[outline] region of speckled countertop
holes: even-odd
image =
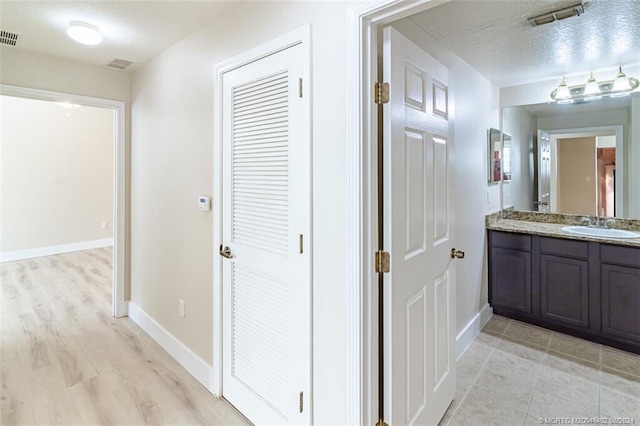
[[[580,221],[581,216],[569,215],[554,215],[559,223],[544,222],[536,220],[540,214],[531,214],[530,212],[520,215],[519,212],[509,211],[502,211],[487,216],[486,221],[487,229],[501,231],[537,235],[583,241],[592,241],[602,243],[636,247],[640,248],[640,238],[630,239],[599,238],[572,234],[562,231],[562,227],[569,225],[580,225]],[[640,230],[640,221],[630,220],[625,220],[624,226],[615,226],[617,229]]]

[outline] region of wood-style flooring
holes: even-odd
[[[227,402],[215,398],[129,318],[116,319],[111,316],[111,291],[112,253],[110,247],[0,264],[1,297],[0,362],[1,409],[0,425],[101,424],[210,424],[217,425],[248,424]]]

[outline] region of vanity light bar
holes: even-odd
[[[533,27],[546,24],[565,19],[576,16],[579,16],[584,13],[584,9],[583,2],[575,5],[568,7],[555,10],[545,14],[526,19]]]
[[[638,88],[640,84],[638,80],[632,77],[626,77],[620,69],[617,79],[597,82],[591,77],[587,83],[568,87],[564,78],[558,87],[551,92],[550,97],[560,104],[564,104],[573,103],[577,101],[590,101],[600,99],[605,96],[616,97],[628,96],[633,91]],[[624,81],[624,85],[620,85],[621,77]],[[591,84],[590,90],[586,90],[589,84]],[[593,89],[594,81],[597,88]]]

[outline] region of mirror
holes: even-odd
[[[491,128],[488,131],[488,183],[496,183],[500,181],[507,181],[511,180],[511,136],[497,129]]]
[[[571,214],[611,216],[627,218],[640,218],[633,203],[640,199],[640,183],[629,178],[630,170],[638,166],[636,149],[640,142],[637,130],[640,125],[640,93],[636,92],[629,96],[618,98],[605,98],[598,101],[567,105],[552,103],[519,106],[503,108],[503,131],[514,136],[503,142],[501,158],[503,167],[503,207],[518,210]]]
[[[490,128],[488,131],[488,179],[488,183],[496,183],[501,180],[501,176],[500,176],[502,168],[501,161],[501,154],[502,150],[501,143],[501,133],[499,129]]]

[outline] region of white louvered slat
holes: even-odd
[[[289,234],[288,206],[289,202],[288,176],[289,172],[289,152],[288,130],[289,122],[288,99],[288,76],[286,71],[275,75],[234,88],[233,94],[232,145],[232,175],[233,179],[232,212],[232,228],[234,241],[270,251],[282,255],[287,255]]]
[[[287,311],[288,290],[286,284],[264,274],[235,264],[233,268],[232,321],[233,340],[232,355],[232,374],[250,388],[266,402],[285,417],[287,400],[286,395],[287,377],[282,374],[287,371],[288,358]]]

